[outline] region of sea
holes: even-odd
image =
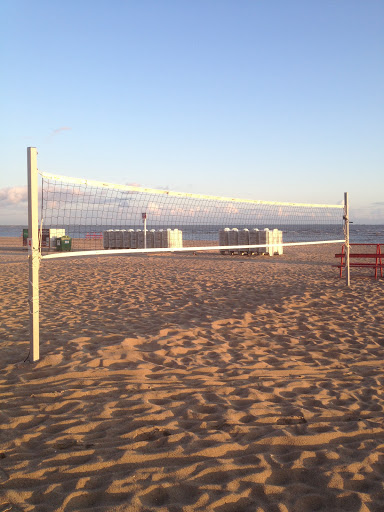
[[[291,241],[300,242],[326,240],[336,240],[344,238],[342,228],[338,225],[324,225],[312,226],[308,225],[296,226],[272,226],[270,227],[283,230],[283,239],[286,243]],[[350,224],[350,243],[380,243],[384,244],[384,225]],[[183,230],[183,240],[216,240],[218,236],[218,231],[224,226],[208,225],[160,226],[157,225],[152,228],[158,229],[177,228]],[[87,233],[100,233],[105,230],[110,229],[123,229],[123,226],[102,226],[79,226],[64,226],[60,226],[66,229],[66,234],[75,238],[86,238]],[[0,225],[0,237],[21,237],[26,225]],[[252,230],[255,226],[236,226],[240,229],[247,228]],[[134,229],[142,229],[142,225],[138,226],[130,226]],[[265,226],[256,226],[260,229],[264,229]],[[152,226],[147,226],[148,231]]]

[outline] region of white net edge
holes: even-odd
[[[259,205],[284,206],[314,208],[331,208],[344,209],[344,204],[325,204],[309,203],[287,202],[256,200],[240,198],[231,198],[223,196],[216,196],[190,193],[166,190],[148,188],[129,185],[124,185],[71,177],[39,171],[40,176],[44,179],[74,184],[113,189],[131,192],[139,192],[147,194],[154,194],[195,199],[202,199],[227,202],[234,202]]]
[[[47,255],[41,254],[41,259],[53,259],[71,257],[78,257],[102,255],[105,256],[112,256],[126,254],[138,254],[149,253],[147,254],[160,253],[189,252],[218,251],[240,251],[248,249],[261,248],[266,246],[265,242],[263,245],[219,246],[205,246],[173,248],[159,248],[137,249],[111,249],[97,250],[79,251],[48,254]],[[345,239],[340,239],[338,240],[303,242],[282,243],[281,247],[299,246],[318,245],[342,243],[345,243]]]

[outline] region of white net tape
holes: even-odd
[[[111,184],[41,173],[42,177],[42,195],[41,216],[44,223],[43,246],[63,252],[108,251],[112,254],[117,250],[134,251],[186,250],[219,249],[224,253],[232,250],[263,249],[255,252],[281,253],[284,245],[311,243],[330,243],[343,241],[343,205],[286,203],[217,197]]]

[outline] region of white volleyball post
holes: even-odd
[[[346,280],[346,284],[349,288],[350,284],[350,254],[349,231],[349,209],[348,194],[346,191],[344,194],[344,216],[345,238],[345,262]]]
[[[148,248],[147,247],[147,233],[146,222],[147,216],[146,212],[143,212],[142,215],[142,217],[144,225],[144,249]]]
[[[29,362],[39,361],[39,256],[38,210],[38,183],[37,160],[37,149],[33,147],[27,147],[27,154],[28,182],[28,238],[29,278],[29,293],[28,297],[29,307],[29,329],[30,343]]]

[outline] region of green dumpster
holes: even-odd
[[[63,236],[61,237],[56,239],[56,247],[57,251],[64,252],[72,251],[71,250],[72,238],[68,236]]]
[[[28,232],[28,228],[24,228],[23,231],[23,246],[27,247]]]

